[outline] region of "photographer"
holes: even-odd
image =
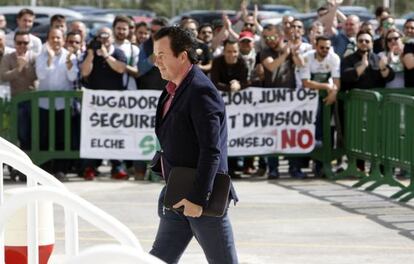
[[[81,66],[82,77],[87,78],[90,89],[99,90],[124,90],[123,79],[123,74],[126,68],[126,55],[120,50],[115,48],[113,44],[112,31],[109,27],[103,27],[98,31],[97,36],[89,44],[87,48],[87,55]]]
[[[125,54],[121,50],[114,47],[111,28],[103,27],[98,31],[97,36],[88,44],[86,57],[81,66],[81,71],[82,77],[86,78],[90,89],[97,90],[124,90],[123,75],[126,69],[126,64],[127,60]],[[122,167],[120,161],[111,160],[112,166],[112,178],[117,179],[127,179],[128,175]],[[86,169],[84,172],[84,176],[86,180],[93,180],[96,175],[96,165],[98,165],[96,161],[89,161]]]

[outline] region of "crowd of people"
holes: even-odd
[[[14,31],[6,30],[5,23],[0,23],[0,82],[9,82],[12,96],[29,91],[56,90],[60,91],[77,90],[83,87],[100,90],[117,90],[164,89],[168,81],[163,80],[155,62],[152,36],[162,28],[168,26],[178,26],[191,32],[198,42],[194,48],[198,58],[198,66],[212,81],[218,90],[233,93],[251,86],[262,87],[325,90],[327,95],[320,102],[318,107],[315,136],[319,143],[322,139],[322,104],[337,104],[337,92],[355,89],[414,87],[414,19],[406,19],[402,33],[396,28],[393,17],[388,8],[378,7],[375,12],[378,28],[369,22],[361,22],[357,15],[346,16],[339,10],[337,1],[328,1],[326,5],[318,9],[318,16],[307,31],[303,22],[292,15],[284,15],[281,24],[260,24],[257,11],[249,12],[243,1],[236,19],[232,21],[224,14],[221,20],[208,24],[200,24],[192,17],[183,17],[178,25],[169,25],[168,20],[162,17],[155,18],[148,24],[144,22],[136,23],[127,16],[116,16],[111,27],[101,27],[93,39],[87,42],[87,29],[81,21],[74,21],[67,27],[65,17],[57,14],[52,17],[46,44],[30,33],[35,16],[31,9],[22,9],[17,16],[17,27]],[[254,176],[266,176],[270,179],[279,179],[278,156],[272,155],[259,158],[258,167],[251,157],[229,157],[229,174],[236,179],[241,173]],[[111,174],[114,179],[128,179],[132,172],[137,180],[143,180],[147,172],[147,163],[143,161],[124,162],[119,160],[111,160]],[[23,102],[18,105],[18,136],[21,149],[28,150],[31,146],[31,136],[30,103]],[[56,135],[56,149],[63,149],[64,133],[74,133],[64,130],[64,103],[62,98],[55,101]],[[42,166],[60,180],[64,180],[74,163],[66,160],[54,160]],[[87,180],[93,180],[98,174],[99,160],[84,160],[80,163],[75,163],[80,174]],[[301,179],[308,177],[301,169],[308,165],[308,158],[288,158],[290,177]],[[40,128],[48,127],[49,103],[46,99],[39,101],[40,115]],[[42,129],[40,149],[48,150],[48,129]],[[321,174],[322,164],[314,161],[314,174]],[[75,147],[79,147],[79,134],[73,141]]]

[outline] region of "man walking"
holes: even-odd
[[[174,208],[183,207],[183,213],[167,209],[162,205],[165,189],[161,190],[158,209],[160,221],[156,238],[150,253],[169,263],[176,263],[194,235],[203,249],[209,263],[238,263],[231,225],[227,213],[220,217],[210,217],[202,215],[204,208],[208,205],[213,183],[217,173],[227,173],[227,130],[225,108],[222,98],[212,83],[196,65],[195,39],[191,33],[177,27],[167,27],[160,30],[154,37],[154,51],[155,65],[159,68],[161,75],[168,83],[159,100],[156,117],[156,126],[155,130],[162,149],[162,156],[157,155],[159,164],[162,168],[162,173],[166,182],[171,168],[180,166],[196,168],[197,172],[196,180],[193,191],[185,198],[176,204]],[[238,200],[232,187],[229,199]]]

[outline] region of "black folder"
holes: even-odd
[[[175,209],[172,206],[177,203],[188,195],[194,187],[196,176],[196,169],[184,167],[174,167],[170,172],[168,179],[164,200],[164,206],[169,209],[180,211],[183,212],[183,207]],[[215,178],[213,187],[207,207],[203,209],[202,215],[209,216],[219,217],[223,216],[228,206],[230,187],[231,184],[229,175],[218,173]]]

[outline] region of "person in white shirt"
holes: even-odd
[[[24,8],[25,9],[21,9],[17,15],[17,26],[16,30],[6,35],[6,45],[9,47],[14,48],[14,36],[16,31],[26,31],[30,32],[31,28],[32,29],[35,16],[34,12],[30,9]],[[39,54],[41,52],[42,48],[42,43],[40,39],[32,34],[30,34],[30,38],[29,49],[33,51],[35,54]]]
[[[318,36],[316,39],[316,49],[308,52],[304,55],[304,65],[300,70],[303,86],[305,88],[316,90],[324,90],[327,92],[327,96],[322,101],[327,105],[332,105],[336,100],[336,96],[340,86],[340,59],[338,55],[331,51],[331,41],[328,37],[322,36]],[[323,108],[320,100],[318,107],[316,119],[315,138],[317,142],[322,142],[322,137],[323,126],[322,119],[322,112]],[[315,161],[315,175],[320,176],[322,175],[322,163],[319,161]]]
[[[78,76],[78,68],[74,54],[70,53],[63,47],[64,43],[64,37],[63,32],[59,29],[51,29],[48,34],[48,38],[44,49],[36,59],[36,72],[39,82],[39,91],[68,91],[74,88],[73,84]],[[54,103],[55,113],[55,132],[56,144],[51,149],[63,150],[64,146],[64,134],[70,132],[64,126],[64,109],[71,106],[65,105],[64,98],[56,98]],[[41,151],[49,149],[48,143],[49,139],[49,110],[51,105],[48,98],[40,98],[39,102],[40,112],[40,125],[41,129],[40,146]],[[66,160],[56,160],[44,165],[44,169],[55,175],[60,180],[66,180],[65,172],[69,169]]]
[[[124,86],[127,87],[127,90],[136,90],[137,86],[135,80],[136,77],[138,77],[138,66],[139,48],[131,43],[128,39],[129,31],[129,26],[131,21],[128,17],[124,16],[117,16],[114,20],[113,24],[113,28],[115,41],[114,46],[119,49],[123,51],[127,59],[126,70],[123,77]]]

